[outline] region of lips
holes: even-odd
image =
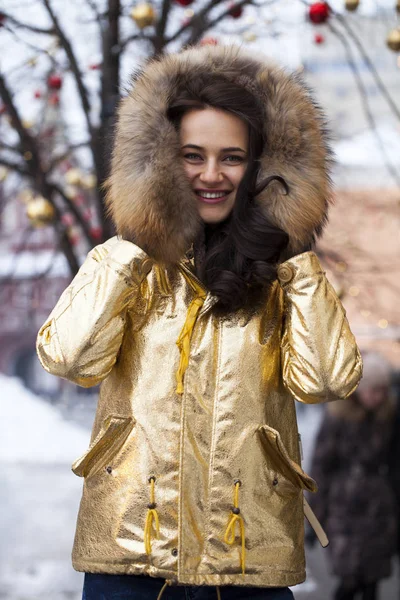
[[[196,194],[202,202],[209,204],[217,204],[225,201],[228,196],[231,192],[227,190],[211,190],[199,189],[194,191]],[[202,195],[202,193],[214,194],[220,193],[224,193],[223,195],[218,197],[212,198],[207,198]]]

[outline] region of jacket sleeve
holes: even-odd
[[[88,255],[84,263],[71,283],[63,293],[50,315],[38,333],[36,346],[39,359],[43,367],[50,373],[69,380],[84,387],[90,387],[96,385],[108,375],[115,364],[123,336],[126,311],[135,301],[142,281],[151,269],[152,263],[148,256],[139,248],[130,242],[113,238],[105,243],[94,248]]]
[[[283,289],[285,310],[284,326],[281,343],[282,369],[284,385],[298,401],[306,403],[316,403],[348,397],[355,389],[362,375],[362,360],[354,337],[350,329],[344,308],[321,268],[317,256],[311,251],[299,255],[281,264],[278,268],[278,279]]]

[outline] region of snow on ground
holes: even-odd
[[[0,458],[3,463],[40,463],[44,464],[71,463],[87,448],[89,441],[89,431],[64,420],[58,410],[26,389],[18,379],[4,376],[0,374]]]

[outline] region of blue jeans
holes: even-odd
[[[82,600],[156,600],[165,582],[163,578],[154,578],[143,575],[118,575],[85,573],[83,592]],[[220,586],[221,600],[241,600],[245,599],[272,600],[293,600],[293,595],[289,588],[269,588],[234,586]],[[162,600],[217,600],[216,586],[186,586],[168,585],[162,596]]]

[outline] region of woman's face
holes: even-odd
[[[191,110],[182,117],[180,130],[181,152],[184,167],[197,198],[200,217],[206,223],[214,224],[222,221],[227,218],[234,206],[237,190],[247,168],[248,156],[248,127],[239,117],[219,109],[207,108]]]

